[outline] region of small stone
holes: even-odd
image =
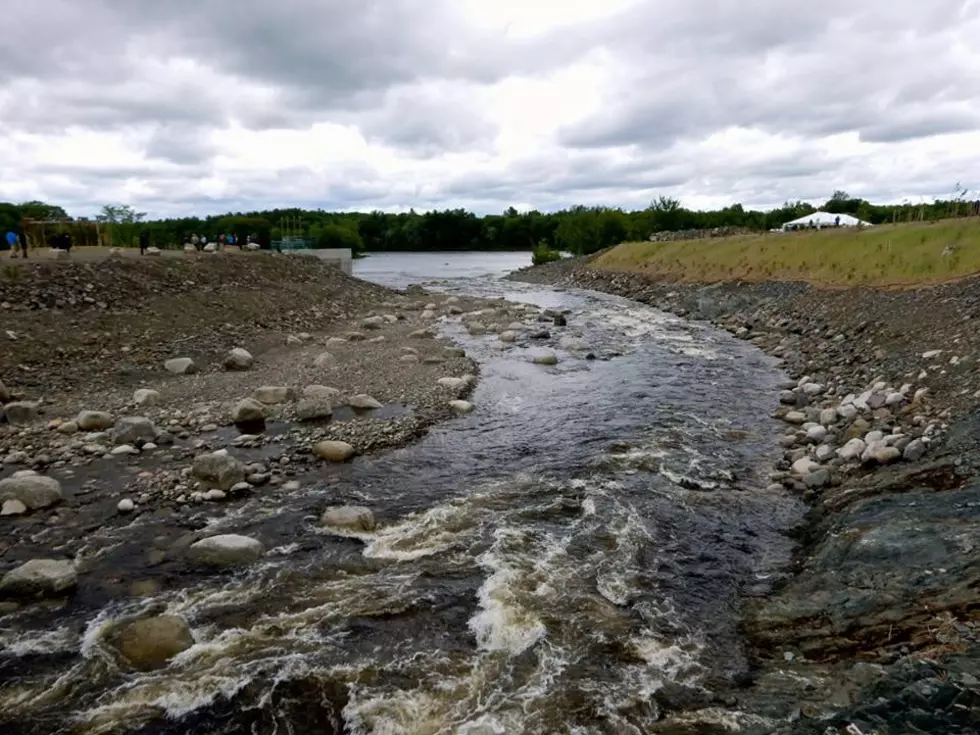
[[[499,336],[501,342],[509,343],[513,343],[517,341],[519,334],[515,331],[510,330],[502,332]]]
[[[302,392],[302,398],[320,399],[328,401],[335,402],[339,399],[342,394],[340,390],[327,386],[312,384],[305,387]]]
[[[443,387],[454,389],[460,389],[465,387],[467,383],[464,379],[453,377],[445,377],[438,379],[437,384]]]
[[[192,467],[192,473],[195,477],[209,485],[221,490],[228,490],[236,484],[243,481],[245,476],[244,465],[224,450],[212,453],[199,455],[195,458]]]
[[[354,506],[339,506],[326,509],[320,520],[320,525],[356,532],[369,532],[375,530],[376,524],[372,511],[366,507]]]
[[[131,445],[125,444],[113,448],[110,452],[110,455],[114,456],[129,455],[137,455],[141,452],[137,448]]]
[[[801,425],[806,421],[806,414],[799,411],[790,411],[783,416],[783,420],[790,424]]]
[[[297,481],[288,481],[281,486],[284,491],[291,492],[297,491],[301,488],[301,484]]]
[[[233,408],[231,412],[231,421],[237,425],[246,425],[250,426],[255,425],[258,430],[265,421],[267,414],[267,410],[264,404],[253,398],[245,398],[238,402]]]
[[[176,375],[187,375],[196,373],[198,370],[196,365],[191,358],[183,357],[185,358],[175,358],[167,360],[164,364],[164,368],[169,372]]]
[[[313,363],[314,367],[323,369],[335,365],[338,361],[335,355],[329,352],[322,352],[316,357],[314,359]]]
[[[54,478],[38,475],[34,473],[28,474],[17,473],[13,476],[0,481],[0,502],[12,499],[18,500],[31,510],[35,510],[49,507],[62,501],[63,497],[60,483]]]
[[[332,400],[328,398],[315,398],[305,397],[300,399],[297,405],[296,412],[297,418],[301,421],[312,421],[323,420],[331,418],[333,413]]]
[[[807,437],[813,442],[818,444],[823,442],[827,435],[827,430],[825,426],[819,425],[810,427],[807,431]]]
[[[233,567],[246,565],[257,561],[265,552],[264,546],[257,540],[250,537],[233,534],[225,534],[206,538],[192,544],[188,549],[188,556],[192,561],[203,564],[220,567]]]
[[[269,405],[280,404],[296,400],[296,392],[290,387],[280,387],[265,386],[257,388],[253,391],[252,398],[264,404]]]
[[[85,431],[104,431],[113,427],[114,423],[114,417],[110,414],[105,412],[85,410],[79,413],[75,421],[79,429]]]
[[[926,446],[921,439],[915,439],[906,446],[903,452],[903,458],[907,461],[917,461],[923,457],[926,452]]]
[[[230,488],[229,493],[233,495],[239,495],[246,494],[252,491],[253,489],[252,485],[246,481],[241,482],[237,483]]]
[[[804,483],[808,488],[815,489],[821,488],[827,486],[830,482],[831,477],[830,472],[826,469],[820,469],[806,475],[803,479]]]
[[[867,448],[866,444],[862,439],[854,438],[847,442],[842,448],[837,450],[837,454],[840,459],[847,461],[855,460],[861,457]]]
[[[801,386],[801,389],[806,396],[810,397],[814,397],[822,394],[825,389],[823,385],[815,383],[806,383]]]
[[[135,508],[134,502],[130,499],[123,499],[118,502],[117,506],[117,510],[121,513],[128,513],[132,512]]]
[[[78,425],[73,421],[67,421],[58,425],[57,430],[60,433],[67,435],[71,435],[77,433],[79,430]]]
[[[9,499],[4,501],[0,510],[0,516],[12,516],[27,514],[28,508],[24,503],[17,499]]]
[[[157,405],[160,401],[161,395],[158,391],[150,389],[139,389],[134,392],[134,403],[140,406],[152,406]]]
[[[0,597],[56,597],[71,591],[77,585],[77,573],[72,562],[67,560],[33,559],[6,573],[0,581]]]
[[[227,496],[225,492],[217,489],[211,489],[204,494],[204,498],[209,501],[220,501],[226,499]]]
[[[112,644],[129,664],[140,670],[150,670],[160,668],[177,655],[194,645],[194,640],[189,627],[183,618],[171,615],[163,615],[135,621],[127,625],[113,636]]]
[[[470,402],[462,400],[449,401],[449,406],[452,411],[457,414],[468,414],[474,411],[474,407]]]
[[[832,408],[827,408],[820,412],[819,422],[822,426],[827,427],[832,426],[837,421],[838,413],[836,409]]]
[[[9,424],[14,425],[26,425],[34,421],[38,415],[39,403],[28,401],[18,401],[9,403],[4,408],[4,414]]]
[[[789,390],[782,390],[779,396],[779,400],[781,404],[791,406],[796,405],[798,396],[796,392]]]
[[[250,370],[254,362],[253,356],[247,350],[237,347],[230,350],[225,357],[223,363],[224,368],[229,371],[245,371]]]
[[[360,326],[364,329],[373,330],[381,329],[386,324],[386,320],[380,316],[374,316],[363,319]]]
[[[332,462],[343,462],[354,456],[355,452],[355,448],[346,442],[340,441],[327,440],[317,443],[313,448],[314,454],[320,458]]]
[[[383,404],[382,404],[371,396],[366,394],[359,394],[349,398],[348,405],[353,408],[366,410],[382,408]]]
[[[532,358],[532,362],[538,365],[549,366],[558,365],[558,356],[553,353],[538,354]]]
[[[820,462],[826,462],[835,456],[836,452],[835,448],[828,444],[821,444],[815,451],[815,458]]]
[[[405,354],[399,357],[399,361],[403,363],[418,364],[419,362],[419,356],[412,354]]]
[[[819,470],[820,466],[809,457],[803,457],[793,463],[792,468],[793,473],[800,476],[805,476],[810,474]]]
[[[156,440],[160,433],[151,420],[145,417],[132,416],[128,417],[122,417],[117,420],[112,431],[113,442],[118,445],[127,444],[138,446],[147,442]]]

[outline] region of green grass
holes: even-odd
[[[623,243],[594,260],[595,267],[611,270],[637,271],[666,280],[687,282],[752,281],[803,281],[826,286],[876,285],[895,286],[935,283],[980,273],[980,219],[974,217],[927,223],[881,226],[859,230],[845,228],[793,233],[767,233],[756,235],[660,243],[642,242]]]

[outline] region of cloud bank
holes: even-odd
[[[74,214],[92,214],[106,203],[129,203],[156,216],[287,206],[396,210],[459,206],[494,213],[511,206],[549,210],[580,203],[640,208],[661,193],[695,208],[741,203],[764,208],[797,198],[823,201],[836,188],[879,202],[950,196],[958,183],[980,193],[980,7],[978,0],[803,0],[795,4],[772,0],[564,0],[174,0],[151,3],[126,0],[34,0],[5,7],[6,29],[0,47],[0,200],[41,199],[61,204]]]

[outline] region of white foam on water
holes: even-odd
[[[399,561],[411,561],[445,552],[465,540],[475,529],[479,521],[479,516],[469,499],[457,499],[405,518],[399,523],[381,528],[373,533],[356,535],[367,543],[364,553],[364,557]]]
[[[478,558],[477,562],[491,573],[477,592],[480,610],[469,622],[469,627],[474,633],[481,649],[493,651],[505,651],[513,655],[523,652],[545,637],[546,629],[540,618],[523,604],[521,592],[531,574],[540,570],[533,567],[539,564],[544,567],[545,559],[537,562],[522,555],[515,554],[512,547],[525,545],[526,541],[522,531],[512,528],[498,528],[494,534],[494,545]],[[540,587],[536,583],[532,589]]]
[[[79,635],[74,631],[66,627],[60,627],[52,630],[42,631],[26,631],[9,628],[3,629],[0,633],[0,648],[6,654],[18,657],[23,656],[71,651],[77,649],[80,641]]]

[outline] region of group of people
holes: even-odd
[[[15,258],[20,253],[21,257],[28,258],[28,249],[29,245],[27,237],[24,233],[13,230],[8,230],[5,235],[5,240],[9,249],[12,250]],[[70,232],[66,231],[59,231],[49,234],[46,239],[48,246],[54,249],[68,251],[69,253],[74,243],[73,237]]]
[[[240,236],[232,233],[220,233],[214,242],[217,250],[221,250],[226,246],[238,246],[240,250],[245,249],[245,246],[255,241],[254,235],[247,235],[244,239]],[[199,236],[195,233],[190,236],[188,243],[193,246],[196,250],[201,251],[208,245],[208,239],[206,235]]]

